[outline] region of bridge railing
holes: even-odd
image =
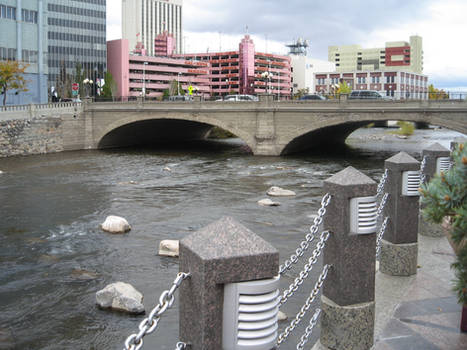
[[[0,112],[9,112],[24,111],[28,111],[32,109],[55,109],[68,108],[77,106],[81,106],[81,103],[71,102],[59,102],[55,103],[39,104],[17,105],[14,105],[0,106]]]

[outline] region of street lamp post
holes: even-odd
[[[86,98],[87,98],[91,97],[89,95],[89,91],[90,85],[91,87],[94,82],[92,81],[94,80],[91,80],[87,78],[83,80],[83,84],[85,87],[86,94]]]
[[[180,75],[183,73],[179,72],[178,71],[177,82],[177,95],[180,95]]]
[[[149,62],[144,62],[143,67],[143,81],[142,94],[144,98],[146,94],[146,85],[145,72],[146,66],[148,63]]]

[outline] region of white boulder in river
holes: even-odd
[[[295,196],[296,194],[294,191],[283,189],[277,186],[273,186],[269,188],[267,192],[267,195],[272,196]]]
[[[160,242],[159,249],[159,255],[163,256],[178,257],[179,255],[179,241],[177,240],[163,240]]]
[[[99,307],[104,308],[109,308],[115,310],[122,311],[134,314],[140,314],[145,312],[142,302],[144,296],[130,284],[122,282],[117,282],[107,286],[96,293],[96,301]]]
[[[121,217],[115,216],[108,216],[104,222],[104,223],[100,225],[101,229],[107,232],[114,233],[125,233],[131,230],[131,227],[127,221],[127,220]]]
[[[258,204],[262,206],[279,206],[280,204],[279,202],[275,202],[268,198],[264,199],[262,199],[258,201]]]

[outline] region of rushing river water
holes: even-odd
[[[451,140],[460,134],[444,130],[421,130],[407,140],[401,140],[380,129],[360,129],[348,139],[349,149],[336,153],[324,148],[318,153],[288,157],[255,157],[248,154],[245,145],[236,139],[174,149],[86,151],[0,159],[0,197],[1,201],[0,244],[0,348],[29,349],[122,349],[125,338],[135,331],[144,316],[131,316],[97,309],[95,302],[95,293],[109,283],[120,281],[131,283],[144,294],[144,303],[147,313],[154,307],[162,291],[168,289],[178,270],[178,259],[157,256],[159,242],[163,239],[180,239],[225,215],[231,216],[278,248],[282,261],[292,253],[307,232],[323,194],[322,181],[351,164],[378,182],[385,160],[402,149],[418,158],[420,150],[436,141],[448,147]],[[178,298],[173,308],[165,313],[156,332],[145,338],[145,349],[174,349],[178,338]],[[111,235],[100,231],[98,227],[108,215],[124,216],[132,226],[131,232],[124,235]],[[272,184],[294,190],[298,196],[278,199],[282,204],[278,207],[261,207],[256,202],[266,197],[265,192]],[[284,309],[290,320],[300,308],[310,290],[311,280]],[[293,349],[304,328],[304,323],[282,349]],[[281,290],[293,280],[291,273],[281,280]],[[318,328],[309,344],[317,340]],[[320,272],[317,266],[313,279]],[[298,272],[302,263],[292,271]]]

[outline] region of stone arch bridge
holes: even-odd
[[[152,143],[174,142],[204,138],[214,125],[234,134],[243,140],[251,149],[254,155],[282,155],[295,152],[316,146],[329,145],[343,141],[353,131],[371,122],[395,120],[429,123],[467,134],[467,101],[305,101],[283,101],[277,102],[264,98],[258,102],[204,102],[199,101],[178,103],[170,102],[145,102],[141,100],[133,102],[91,103],[83,104],[85,148],[92,149],[142,145]]]

